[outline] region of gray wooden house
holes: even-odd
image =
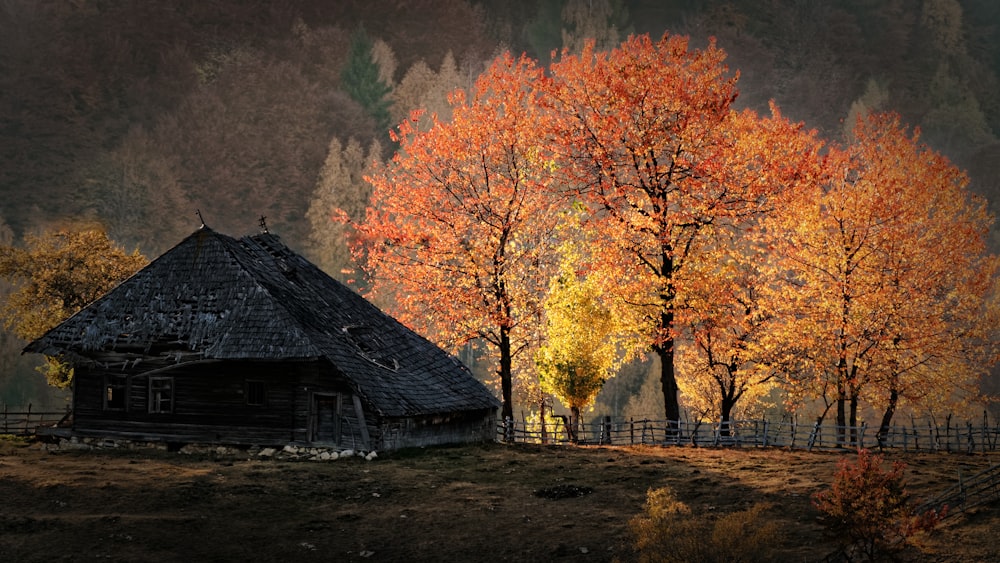
[[[90,305],[27,346],[26,351],[64,357],[74,365],[72,434],[175,443],[255,444],[260,445],[308,444],[367,450],[389,450],[413,446],[493,440],[498,400],[456,359],[407,328],[285,246],[276,236],[267,232],[238,240],[203,227]]]

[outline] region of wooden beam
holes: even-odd
[[[368,430],[361,400],[357,394],[352,394],[353,402],[357,419],[359,423],[362,442],[363,447],[367,450],[371,450],[370,436]]]

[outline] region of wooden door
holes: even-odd
[[[316,443],[330,444],[335,445],[339,442],[340,434],[341,408],[341,396],[337,394],[313,394],[310,441]]]

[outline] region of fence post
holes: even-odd
[[[32,404],[30,403],[29,402],[27,412],[25,417],[24,430],[25,435],[29,434],[28,433],[28,429],[30,417],[31,416]]]
[[[927,425],[929,437],[928,438],[930,442],[929,451],[934,452],[939,452],[941,448],[940,429],[936,422],[936,418],[932,421],[928,421]]]
[[[987,412],[988,411],[984,410],[984,417],[982,430],[981,443],[981,453],[986,454],[986,443],[988,440],[988,417]]]
[[[600,444],[612,444],[611,435],[611,417],[606,415],[603,419],[601,435],[600,440]]]
[[[813,429],[809,438],[807,447],[807,451],[811,451],[813,449],[820,427],[820,423],[818,420],[814,425]]]
[[[950,424],[952,416],[951,414],[948,414],[946,418],[946,432],[945,447],[947,452],[951,454],[951,426]]]
[[[981,453],[984,454],[986,453],[986,441],[988,440],[987,429],[988,416],[986,410],[984,410],[984,415],[983,420],[981,440]]]
[[[968,439],[968,454],[971,455],[975,450],[975,441],[973,437],[973,427],[971,422],[967,421]]]
[[[762,421],[763,423],[763,447],[768,447],[768,437],[769,423],[766,419]]]

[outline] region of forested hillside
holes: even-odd
[[[371,188],[360,178],[372,162],[388,160],[396,148],[387,130],[419,108],[449,119],[448,91],[469,86],[495,56],[508,49],[548,62],[552,49],[577,49],[587,37],[608,48],[633,33],[690,35],[694,44],[704,45],[711,35],[728,54],[729,69],[739,74],[737,105],[766,112],[769,99],[827,139],[840,140],[861,111],[892,110],[923,131],[923,139],[969,172],[973,190],[988,197],[994,212],[1000,209],[1000,7],[994,0],[853,0],[838,2],[783,0],[546,0],[539,2],[451,0],[372,1],[271,0],[83,0],[43,3],[32,0],[9,0],[0,4],[0,214],[10,241],[53,226],[101,223],[118,242],[154,258],[200,225],[196,209],[212,227],[238,236],[254,230],[261,215],[270,229],[335,275],[350,276],[342,229],[328,220],[335,207],[361,215]],[[15,372],[23,374],[25,361],[15,361],[18,342],[3,334],[5,370],[0,375],[0,401],[28,402],[38,390],[3,394]],[[995,227],[992,248],[1000,249]]]

